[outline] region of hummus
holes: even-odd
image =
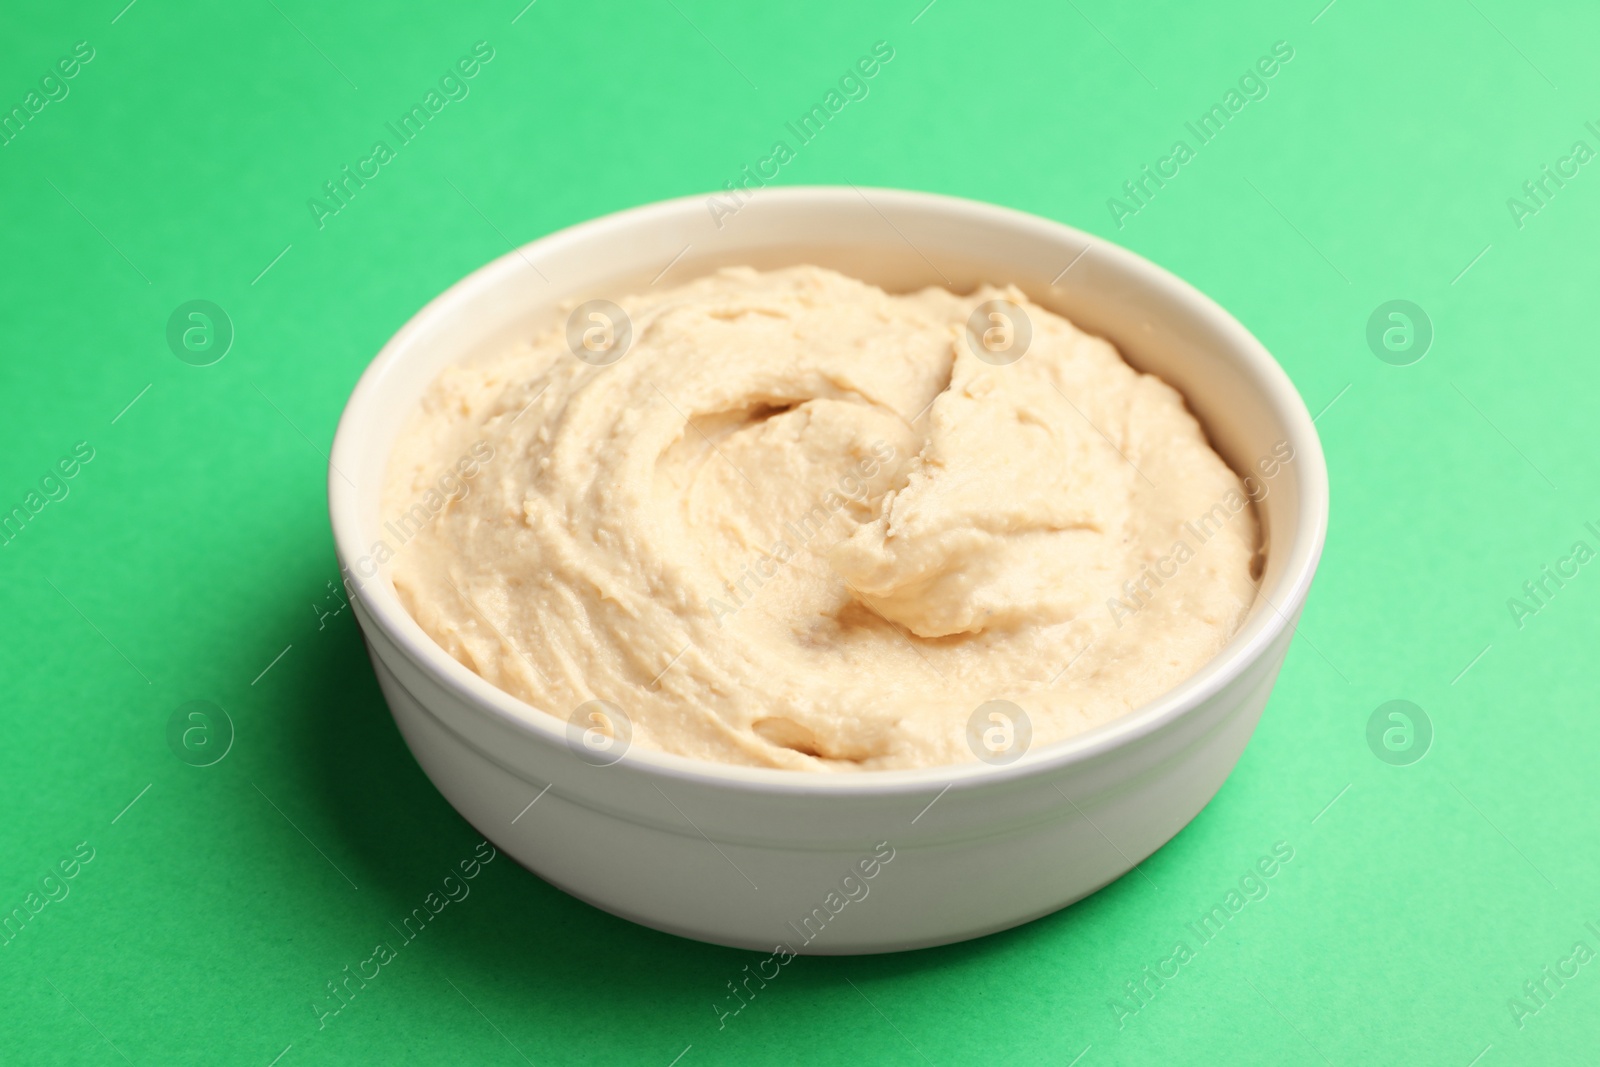
[[[1113,346],[1009,289],[894,295],[826,269],[798,267],[772,272],[730,268],[676,289],[641,293],[597,313],[581,305],[566,328],[440,374],[395,446],[382,509],[401,538],[387,572],[408,611],[447,652],[496,686],[565,721],[578,714],[626,742],[711,761],[815,771],[894,769],[955,763],[1064,739],[1114,719],[1162,694],[1206,664],[1238,628],[1255,600],[1262,544],[1250,499],[1172,387],[1127,365]]]

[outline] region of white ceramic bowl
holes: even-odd
[[[427,305],[384,347],[358,383],[337,429],[329,481],[332,531],[378,680],[410,749],[444,796],[491,842],[554,885],[618,916],[686,937],[764,951],[834,954],[902,950],[977,937],[1053,912],[1118,878],[1176,834],[1215,794],[1246,745],[1281,666],[1321,553],[1328,509],[1324,456],[1306,407],[1280,366],[1236,320],[1188,284],[1120,247],[1038,217],[971,201],[902,191],[821,187],[760,190],[733,214],[712,212],[708,198],[685,198],[625,211],[544,237],[479,269]],[[441,368],[555,324],[560,300],[623,296],[647,286],[664,270],[671,285],[726,264],[779,265],[820,264],[901,292],[937,283],[964,292],[982,282],[1015,283],[1035,300],[1116,343],[1130,362],[1180,388],[1223,456],[1242,474],[1285,441],[1295,452],[1258,506],[1269,545],[1258,604],[1225,650],[1181,686],[1119,720],[998,767],[978,762],[910,771],[825,775],[721,765],[634,747],[614,766],[594,767],[570,748],[565,709],[538,710],[497,689],[443,652],[403,608],[373,551],[384,537],[379,495],[392,442]]]

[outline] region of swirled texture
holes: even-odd
[[[623,710],[635,744],[708,760],[818,771],[907,768],[974,760],[973,711],[995,699],[1026,711],[1034,748],[1102,724],[1156,697],[1204,665],[1237,629],[1255,599],[1260,533],[1239,479],[1215,453],[1175,389],[1128,366],[1113,347],[1009,289],[894,295],[825,269],[799,267],[768,273],[731,268],[676,289],[627,297],[630,347],[610,366],[575,357],[566,329],[439,376],[396,447],[385,491],[393,583],[409,611],[446,651],[495,685],[562,720],[593,699]],[[997,361],[983,342],[988,322],[1032,333],[1015,362]],[[1006,318],[967,323],[980,303],[1010,301]]]

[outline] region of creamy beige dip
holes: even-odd
[[[1261,539],[1243,484],[1213,450],[1175,389],[1126,365],[1114,347],[1009,289],[895,295],[825,269],[798,267],[764,274],[743,267],[622,300],[628,326],[580,312],[577,332],[565,328],[439,376],[397,444],[384,493],[394,587],[415,619],[446,651],[496,686],[565,721],[597,699],[625,714],[632,743],[713,761],[818,771],[925,767],[1067,738],[1132,711],[1199,670],[1237,630],[1257,595]],[[987,712],[1015,705],[1028,719],[1019,733]]]

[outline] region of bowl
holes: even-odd
[[[429,303],[385,345],[358,382],[340,421],[330,458],[329,509],[340,563],[378,681],[407,744],[440,793],[492,844],[553,885],[616,916],[687,938],[787,955],[893,952],[974,938],[1052,913],[1122,876],[1181,830],[1219,790],[1253,732],[1286,654],[1322,549],[1328,512],[1325,460],[1311,418],[1287,375],[1246,328],[1193,287],[1129,251],[1053,221],[983,203],[915,192],[847,187],[797,187],[671,200],[620,212],[543,237],[484,266]],[[1036,302],[1115,342],[1130,363],[1177,386],[1235,472],[1256,474],[1264,458],[1293,450],[1256,504],[1266,546],[1259,598],[1241,628],[1213,660],[1165,695],[1108,724],[998,766],[982,762],[899,771],[816,774],[710,763],[634,746],[617,759],[596,759],[559,709],[539,710],[498,689],[444,652],[401,606],[382,562],[398,547],[382,521],[380,493],[392,445],[440,369],[559,324],[561,302],[624,296],[660,280],[675,285],[726,264],[776,268],[801,263],[825,266],[899,292],[939,284],[961,293],[984,282],[1015,283]]]

